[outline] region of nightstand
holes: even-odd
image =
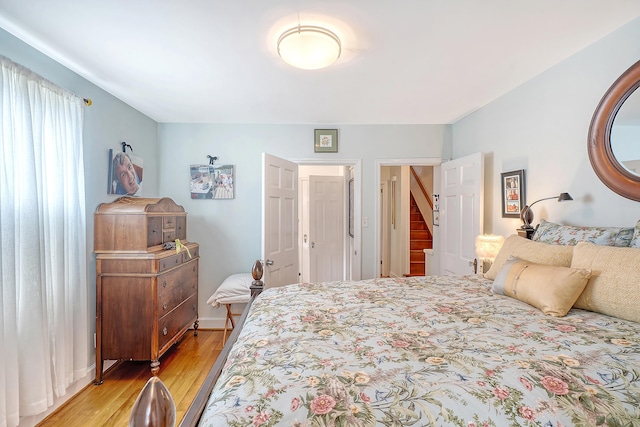
[[[524,228],[518,228],[517,231],[518,236],[524,237],[528,239],[531,239],[533,236],[536,230],[536,228],[528,228],[522,229]]]

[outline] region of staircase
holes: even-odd
[[[425,258],[424,249],[431,249],[433,246],[432,235],[414,199],[413,195],[410,196],[410,272],[407,276],[425,276]]]

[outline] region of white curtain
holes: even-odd
[[[87,374],[88,356],[88,335],[85,198],[82,133],[83,123],[83,101],[26,69],[0,56],[0,240],[1,244],[0,265],[0,427],[18,425],[19,417],[40,414],[53,404],[53,399],[63,395],[71,383]]]

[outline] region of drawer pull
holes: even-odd
[[[192,269],[193,272],[196,272],[196,268],[195,265]]]
[[[165,280],[163,283],[163,287],[166,288],[167,284],[167,283]]]
[[[175,259],[175,263],[177,264],[179,262],[178,259]]]
[[[163,333],[163,335],[167,335],[168,331],[166,327],[164,327],[162,331]]]
[[[196,311],[197,309],[197,305],[195,304],[194,303],[192,307],[193,311]]]
[[[165,302],[163,305],[163,309],[166,310],[167,306],[167,305]]]

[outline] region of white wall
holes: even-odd
[[[534,206],[536,224],[541,217],[554,222],[577,225],[634,226],[640,218],[640,204],[617,195],[611,191],[597,178],[590,165],[587,150],[587,134],[592,115],[599,101],[609,87],[627,68],[640,59],[640,17],[620,29],[453,125],[453,150],[454,158],[480,151],[485,152],[485,231],[507,236],[514,233],[521,224],[520,219],[501,218],[500,173],[520,169],[526,169],[526,200],[530,202],[568,191],[574,198],[573,202],[544,201]]]
[[[261,235],[261,153],[265,152],[291,160],[346,159],[362,159],[362,216],[368,217],[368,227],[362,229],[362,278],[372,278],[375,273],[376,256],[374,252],[376,233],[376,183],[375,159],[430,157],[450,157],[450,125],[319,125],[159,124],[159,182],[162,193],[183,205],[188,213],[188,238],[201,244],[199,314],[201,318],[222,318],[224,312],[206,305],[206,301],[227,275],[249,270],[254,260],[260,257]],[[208,163],[207,154],[220,157],[216,164],[236,164],[236,198],[232,200],[190,200],[188,168],[190,164]],[[313,153],[313,127],[335,128],[339,129],[339,153]]]

